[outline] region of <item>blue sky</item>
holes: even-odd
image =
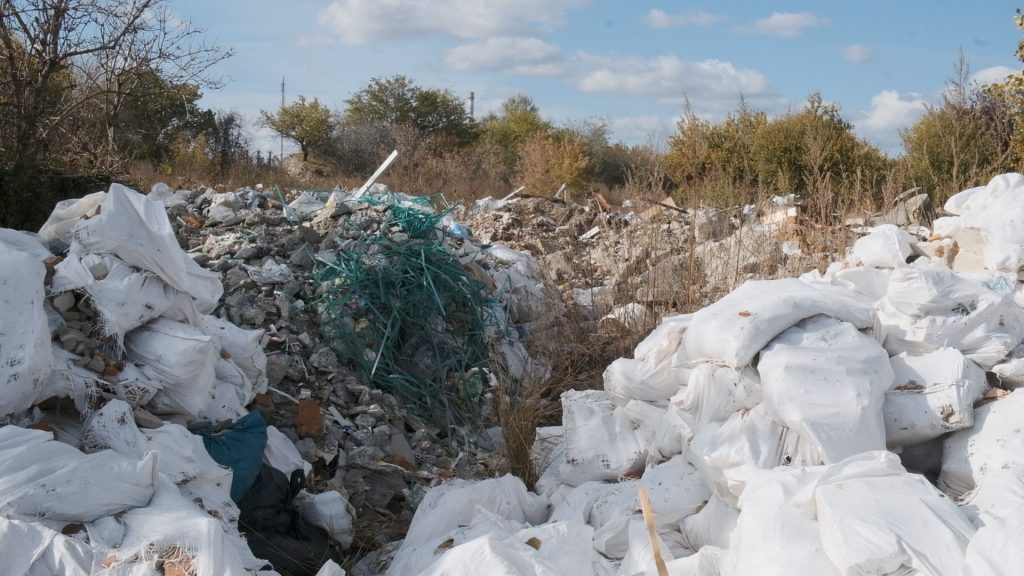
[[[671,134],[686,99],[700,115],[717,120],[736,107],[740,93],[754,107],[776,114],[800,107],[810,91],[820,91],[826,100],[838,103],[859,134],[890,153],[899,153],[898,131],[910,125],[928,104],[936,102],[961,48],[979,82],[990,81],[1022,68],[1013,55],[1020,35],[1012,20],[1016,5],[1002,0],[971,2],[908,0],[841,2],[797,2],[719,1],[632,2],[605,0],[219,0],[169,0],[174,14],[206,30],[209,38],[237,52],[217,69],[227,82],[223,89],[205,93],[205,106],[238,111],[253,121],[261,109],[273,110],[279,105],[281,77],[285,75],[289,102],[298,94],[318,98],[334,109],[373,78],[403,73],[425,87],[449,88],[462,98],[475,91],[477,116],[497,108],[505,98],[522,92],[532,97],[546,117],[556,122],[595,119],[607,122],[615,138],[628,143],[662,142]],[[256,131],[255,146],[276,150],[276,140],[264,131]]]

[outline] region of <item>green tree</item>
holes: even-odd
[[[1012,169],[1014,164],[1014,125],[1012,110],[1002,98],[970,82],[970,73],[965,60],[962,56],[955,66],[955,76],[949,81],[938,105],[929,107],[924,115],[901,135],[909,167],[911,182],[928,190],[939,200],[968,187],[984,183],[993,176]]]
[[[986,94],[996,99],[1005,106],[1007,116],[1011,125],[1011,141],[1010,146],[1013,163],[1017,171],[1024,171],[1024,71],[1009,75],[1002,83],[994,84],[985,89]],[[1024,13],[1019,8],[1013,18],[1019,30],[1024,30]],[[1024,37],[1018,43],[1015,54],[1019,61],[1024,62]]]
[[[411,78],[401,75],[384,78],[373,78],[368,86],[353,94],[345,103],[347,107],[344,114],[344,121],[351,126],[359,124],[412,127],[424,136],[443,136],[460,145],[471,142],[474,134],[474,124],[461,100],[448,90],[423,88],[415,84]]]
[[[329,141],[332,129],[332,115],[329,109],[315,98],[309,102],[300,94],[297,101],[280,109],[276,115],[261,110],[260,124],[271,129],[285,137],[295,141],[303,155],[303,162],[308,161],[309,153],[318,149]]]
[[[689,108],[678,124],[676,135],[671,138],[667,159],[670,176],[683,187],[700,186],[712,181],[731,187],[747,190],[746,196],[727,195],[727,201],[753,201],[755,192],[764,191],[780,194],[801,191],[811,195],[823,193],[823,186],[843,191],[847,196],[878,192],[889,163],[878,150],[853,134],[852,125],[843,119],[837,105],[826,103],[818,93],[811,93],[803,109],[770,119],[764,112],[751,110],[742,101],[738,110],[721,122],[716,123],[700,118]]]
[[[63,144],[86,139],[73,130],[95,128],[98,119],[111,120],[138,87],[148,71],[157,71],[169,86],[195,85],[214,88],[221,83],[207,73],[213,65],[229,56],[231,52],[202,42],[202,31],[170,15],[168,0],[0,0],[0,113],[0,161],[19,172],[41,162],[60,164],[66,159],[52,156],[52,150],[67,150]],[[107,124],[102,135],[110,145],[115,126]]]
[[[504,164],[511,168],[517,164],[520,147],[537,134],[546,134],[552,130],[551,124],[542,118],[538,108],[530,98],[524,95],[517,95],[506,100],[502,105],[500,113],[490,113],[481,120],[480,138],[487,144],[494,146],[498,151]]]

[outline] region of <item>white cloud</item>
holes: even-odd
[[[842,52],[845,59],[851,62],[860,63],[868,62],[874,59],[874,54],[871,48],[862,44],[853,44],[842,47]]]
[[[728,62],[712,59],[696,62],[685,61],[673,56],[664,56],[651,59],[607,57],[581,53],[578,58],[584,71],[577,81],[577,87],[586,92],[614,92],[655,97],[666,103],[678,103],[688,97],[695,106],[715,99],[765,95],[768,90],[768,82],[762,74],[754,70],[737,68]]]
[[[1019,73],[1020,70],[1011,68],[1006,66],[994,66],[977,71],[970,79],[977,84],[985,85],[1003,82],[1008,75]]]
[[[899,131],[909,127],[925,113],[928,103],[920,94],[914,93],[901,94],[894,90],[886,90],[872,97],[870,110],[862,114],[862,118],[855,122],[855,128],[858,134],[871,140],[884,149],[891,151],[899,147]]]
[[[495,37],[478,42],[461,45],[448,51],[445,60],[449,65],[458,70],[495,70],[523,76],[553,76],[562,73],[564,68],[561,62],[561,51],[558,47],[536,38],[526,37]]]
[[[644,16],[644,22],[649,26],[655,28],[667,28],[689,26],[707,27],[717,23],[725,19],[725,17],[720,15],[704,11],[692,11],[675,14],[671,14],[659,9],[652,9]]]
[[[805,29],[825,26],[830,23],[828,19],[817,16],[809,12],[799,12],[795,13],[785,12],[776,12],[765,18],[757,20],[754,27],[760,33],[790,38],[799,37]]]
[[[622,117],[611,119],[609,126],[611,134],[614,140],[623,142],[628,145],[650,145],[658,149],[663,147],[668,138],[675,130],[675,119],[659,116],[633,116],[631,117]]]
[[[566,11],[570,8],[584,5],[589,0],[491,0],[484,2],[477,0],[334,0],[320,11],[319,20],[321,25],[339,36],[342,41],[349,44],[364,44],[379,40],[386,40],[405,37],[438,35],[469,39],[546,32],[564,24]]]

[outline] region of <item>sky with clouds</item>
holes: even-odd
[[[652,2],[605,0],[169,0],[174,14],[206,30],[209,39],[234,49],[236,54],[217,68],[228,84],[222,89],[205,93],[205,106],[238,111],[250,119],[279,106],[281,77],[285,77],[288,101],[301,94],[341,110],[343,101],[374,78],[403,73],[425,87],[447,88],[463,98],[475,91],[477,117],[495,109],[509,96],[524,93],[533,98],[545,116],[554,121],[601,120],[610,127],[614,138],[629,143],[664,143],[687,101],[700,116],[718,120],[736,108],[741,95],[749,105],[775,115],[799,108],[811,92],[820,91],[825,100],[838,103],[859,134],[893,155],[899,152],[899,133],[937,100],[961,49],[979,82],[992,82],[1022,68],[1013,55],[1020,33],[1011,21],[1017,6],[1002,0],[979,2],[924,0],[838,2],[682,1]],[[263,130],[255,139],[256,145],[269,150],[274,139]]]

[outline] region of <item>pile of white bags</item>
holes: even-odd
[[[654,543],[670,575],[695,576],[901,574],[1021,574],[1024,522],[1024,391],[1004,392],[990,388],[993,381],[1010,391],[1024,384],[1024,294],[1017,280],[1024,254],[1024,175],[1009,174],[953,197],[927,242],[891,225],[879,226],[855,243],[846,260],[796,279],[749,281],[719,301],[691,315],[667,318],[628,358],[614,361],[604,373],[604,390],[564,392],[562,426],[539,433],[536,461],[546,466],[536,489],[551,510],[538,521],[513,508],[513,516],[494,515],[492,501],[508,501],[507,488],[485,483],[440,487],[448,502],[459,503],[457,520],[445,521],[447,511],[428,506],[418,509],[413,526],[436,526],[429,541],[405,542],[388,573],[395,576],[444,573],[621,575],[658,574]],[[558,573],[547,554],[549,542],[526,539],[540,529],[574,535],[557,543],[573,568]],[[967,229],[981,237],[983,258],[960,260],[955,239]],[[644,519],[637,497],[642,486],[650,495],[653,518]],[[523,486],[517,485],[515,503],[534,502]]]
[[[59,204],[38,236],[0,229],[0,551],[0,574],[135,575],[170,573],[203,576],[277,574],[253,555],[238,528],[239,509],[231,498],[232,470],[213,461],[201,438],[175,422],[146,430],[136,426],[136,407],[178,422],[234,420],[248,413],[244,407],[267,388],[267,360],[262,348],[263,330],[247,330],[208,314],[215,309],[223,291],[219,275],[199,267],[179,246],[164,208],[181,204],[188,194],[156,186],[149,198],[115,183],[110,190]],[[97,335],[123,359],[112,372],[88,368],[78,345],[63,347],[65,320],[56,309],[57,297],[74,304],[70,291],[87,300],[98,316]],[[351,543],[353,511],[339,492],[315,494],[302,493],[298,511],[312,524],[323,527],[344,547]],[[72,397],[86,420],[59,442],[50,431],[18,427],[35,419],[28,409],[53,396]],[[311,469],[288,438],[270,426],[264,461],[286,472]],[[344,570],[329,562],[321,576],[343,576]],[[43,243],[68,252],[62,260],[56,259]],[[102,394],[108,398],[101,408],[91,401]]]

